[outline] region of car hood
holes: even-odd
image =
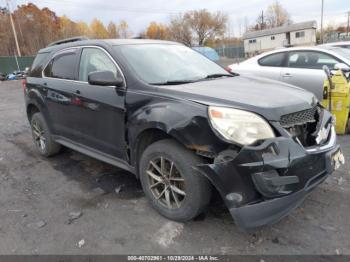
[[[297,87],[279,82],[258,77],[236,76],[237,77],[222,78],[213,80],[203,81],[180,85],[172,86],[164,86],[164,88],[183,99],[185,98],[191,101],[207,105],[224,106],[247,110],[254,112],[263,116],[267,119],[273,121],[278,121],[282,115],[291,113],[311,108],[318,102],[313,94],[307,91]]]

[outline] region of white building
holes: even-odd
[[[316,45],[316,29],[317,25],[316,21],[309,21],[307,22],[297,23],[289,25],[274,28],[251,32],[248,32],[243,35],[245,54],[248,57],[267,51],[282,47],[292,46],[309,45]]]

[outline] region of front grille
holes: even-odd
[[[280,122],[281,126],[285,128],[292,127],[297,125],[301,125],[314,122],[316,121],[316,118],[317,106],[313,107],[313,108],[297,112],[281,116]]]

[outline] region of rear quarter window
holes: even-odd
[[[49,54],[49,52],[44,52],[46,53],[38,53],[34,60],[30,70],[29,76],[34,77],[41,77],[41,73],[45,64],[44,64]]]

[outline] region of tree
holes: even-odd
[[[191,46],[193,42],[200,46],[204,45],[207,40],[213,40],[217,37],[221,36],[225,33],[228,17],[221,12],[211,13],[205,9],[201,9],[203,10],[197,10],[186,12],[185,14],[177,16],[172,18],[170,24],[170,31],[175,39],[184,43]]]
[[[118,28],[118,36],[119,34],[120,38],[125,38],[123,39],[130,38],[132,34],[132,33],[129,28],[129,27],[128,23],[125,20],[121,20],[117,28]]]
[[[268,7],[266,13],[266,19],[267,25],[270,29],[271,28],[282,26],[288,24],[292,22],[289,14],[285,8],[276,0],[274,3],[269,6]]]
[[[193,39],[191,30],[188,22],[185,18],[183,14],[179,14],[179,15],[172,17],[169,26],[169,31],[171,39],[175,41],[180,42],[188,46],[192,46]]]
[[[76,24],[66,16],[64,14],[63,16],[59,18],[59,22],[60,32],[62,38],[68,38],[76,36],[79,34]]]
[[[88,25],[88,24],[82,21],[80,21],[76,23],[76,29],[78,33],[78,35],[83,36],[89,36],[91,35],[89,26]]]
[[[190,27],[196,36],[197,41],[199,46],[204,45],[205,41],[209,39],[213,39],[218,36],[222,36],[226,29],[227,20],[228,20],[227,16],[222,14],[221,12],[211,13],[204,9],[203,10],[186,12],[185,19],[187,19]]]
[[[152,39],[157,39],[164,40],[169,39],[169,31],[167,26],[160,23],[159,24],[155,22],[151,22],[148,27],[145,34],[147,38]]]
[[[91,23],[90,25],[90,29],[91,35],[93,38],[100,39],[105,39],[109,37],[108,31],[107,30],[101,21],[95,18]]]
[[[119,38],[117,30],[117,27],[115,23],[111,21],[108,25],[107,27],[107,31],[109,36],[109,38]]]

